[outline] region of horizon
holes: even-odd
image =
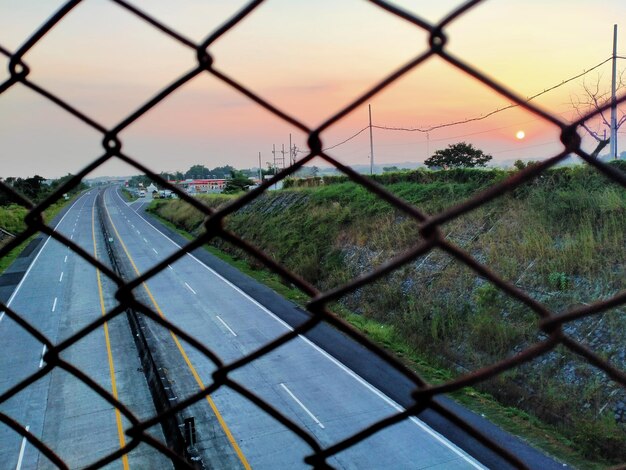
[[[216,67],[308,126],[316,126],[427,48],[427,33],[375,6],[354,0],[300,4],[280,0],[264,4],[211,47]],[[390,165],[397,161],[422,162],[433,152],[461,139],[493,155],[495,162],[520,159],[542,160],[561,151],[558,129],[517,106],[484,119],[480,117],[510,105],[509,101],[434,56],[357,108],[322,134],[324,146],[333,146],[368,126],[367,106],[371,103],[375,164]],[[582,78],[560,84],[610,57],[615,19],[626,17],[626,5],[618,0],[606,2],[598,12],[593,2],[556,0],[548,4],[518,0],[476,7],[445,28],[449,38],[448,51],[525,97],[543,93],[532,102],[569,122],[577,117],[570,101],[582,92]],[[109,129],[198,63],[190,52],[116,5],[84,2],[76,7],[23,58],[32,70],[29,79],[56,94]],[[204,73],[187,83],[120,134],[124,152],[157,173],[198,163],[210,167],[230,165],[240,168],[258,167],[259,151],[263,167],[272,160],[272,144],[278,152],[291,141],[301,150],[306,149],[306,135],[257,106],[253,101]],[[36,173],[57,177],[77,172],[103,153],[101,136],[53,104],[17,83],[0,99],[0,137],[5,155],[20,155],[3,162],[5,176],[23,175],[38,166]],[[174,12],[166,1],[134,1],[138,7],[198,42],[239,9],[238,5],[192,0],[179,4]],[[0,45],[14,52],[55,9],[47,5],[23,4],[0,7]],[[368,131],[329,151],[329,155],[348,165],[369,164],[370,145]],[[437,21],[459,2],[447,1],[432,5],[429,1],[413,9],[429,21]],[[611,67],[610,60],[584,76],[585,82],[606,89]],[[425,133],[387,130],[380,127],[428,127],[459,120],[482,119]],[[122,174],[134,171],[122,161],[109,161],[88,175]],[[618,24],[618,70],[626,70],[626,24]],[[593,140],[581,132],[585,149],[593,149]],[[280,31],[265,27],[282,19]],[[5,66],[0,82],[9,79]],[[626,148],[618,138],[618,154]],[[318,157],[311,165],[324,165]],[[409,2],[398,2],[408,9]],[[319,35],[319,24],[326,25]]]

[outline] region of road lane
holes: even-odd
[[[125,439],[119,415],[112,406],[75,377],[59,368],[54,370],[0,406],[1,410],[25,425],[49,446],[72,468],[80,468],[120,448]],[[94,267],[54,239],[48,239],[10,300],[10,307],[35,326],[56,345],[101,316],[105,300],[99,281],[105,282],[108,291],[113,291],[108,280],[99,278]],[[132,411],[144,416],[154,414],[152,402],[142,375],[136,371],[139,363],[125,318],[119,317],[108,323],[109,332],[100,327],[62,353],[61,357],[83,371],[107,391],[115,390],[114,355],[118,365],[117,371],[120,399],[132,401]],[[44,365],[43,355],[45,351],[41,344],[6,316],[0,324],[0,343],[4,346],[0,361],[0,394]],[[93,230],[95,191],[90,191],[78,199],[54,229],[64,235],[70,237],[86,251],[93,253],[94,247],[103,246],[100,232]],[[2,426],[0,430],[0,454],[10,466],[25,468],[52,468],[52,464],[17,434]],[[107,468],[128,468],[133,465],[153,464],[165,469],[170,463],[146,446],[140,446],[127,457],[112,463]],[[115,303],[111,295],[107,295],[106,306],[111,309]]]
[[[330,445],[397,411],[400,407],[304,338],[299,337],[231,375],[241,383],[305,428],[325,447]],[[226,362],[231,362],[249,353],[289,330],[288,326],[191,256],[185,256],[146,283],[169,320],[205,343]],[[341,468],[380,468],[388,465],[397,468],[425,468],[434,466],[454,468],[480,468],[478,463],[414,418],[395,425],[334,457],[330,463]],[[211,395],[252,467],[269,468],[287,466],[294,468],[302,466],[302,457],[310,452],[304,444],[289,431],[234,392],[223,387]],[[166,256],[176,251],[177,247],[128,206],[115,191],[107,190],[105,199],[112,221],[139,271],[144,272]],[[210,383],[215,366],[195,349],[187,348],[186,352],[194,367],[206,383]],[[184,370],[170,369],[170,373],[184,375]],[[187,389],[186,395],[196,390]],[[153,249],[162,255],[155,255]]]

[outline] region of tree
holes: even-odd
[[[144,188],[150,185],[152,182],[151,178],[150,178],[146,175],[136,175],[131,177],[128,181],[129,187],[140,187],[140,183]]]
[[[589,154],[596,159],[602,150],[610,143],[610,110],[598,112],[599,109],[607,104],[611,101],[611,91],[601,91],[601,75],[597,75],[595,82],[590,84],[583,80],[582,87],[584,92],[582,96],[576,95],[570,96],[570,100],[573,107],[579,118],[582,118],[590,113],[597,113],[593,117],[581,123],[581,125],[585,130],[596,142],[596,148]],[[616,123],[617,131],[626,121],[626,113],[618,108],[617,110]],[[626,86],[624,79],[624,74],[626,70],[620,72],[616,86],[616,94]]]
[[[235,168],[229,165],[228,165],[220,167],[216,167],[210,170],[210,174],[212,178],[213,177],[220,179],[224,179],[227,178],[231,176],[232,172],[237,170]]]
[[[223,190],[223,193],[230,194],[245,191],[249,190],[247,189],[254,184],[242,171],[232,170],[230,174],[230,178],[226,180],[226,184]]]
[[[530,161],[525,162],[519,159],[515,161],[513,165],[515,169],[520,170],[536,165],[538,162],[530,160]]]
[[[69,172],[68,174],[52,181],[50,188],[53,190],[55,190],[60,186],[64,184],[75,176]],[[67,191],[68,194],[74,194],[79,192],[88,188],[88,186],[82,181],[75,186]]]
[[[445,169],[463,167],[484,167],[488,161],[492,159],[491,155],[486,154],[481,150],[474,148],[472,144],[468,144],[464,142],[449,145],[446,149],[436,151],[432,156],[425,160],[424,164],[430,168],[441,168]]]
[[[203,165],[198,164],[191,166],[189,170],[184,174],[185,179],[205,179],[209,178],[211,173],[209,169]]]
[[[17,191],[31,200],[37,202],[45,197],[46,193],[48,192],[48,188],[43,187],[44,178],[36,174],[35,176],[27,178],[17,178],[13,186]]]

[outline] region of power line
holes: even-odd
[[[372,127],[382,130],[413,132],[427,133],[437,129],[459,125],[483,120],[503,111],[520,106],[519,104],[512,104],[504,107],[498,108],[486,114],[471,118],[422,128],[416,127],[403,127],[381,126],[372,125]],[[586,69],[582,72],[527,98],[526,103],[538,97],[562,86],[585,75],[612,60],[611,56],[590,68]],[[325,151],[333,149],[342,145],[355,138],[371,126],[366,126],[354,134],[342,141],[333,145],[322,149]],[[484,131],[456,137],[462,137],[487,132],[489,131]],[[617,58],[626,59],[626,57],[617,56]],[[298,150],[301,154],[307,152]],[[434,141],[450,139],[439,139]]]
[[[340,142],[329,147],[324,148],[321,150],[326,151],[327,151],[342,145],[355,138],[366,130],[370,128],[370,126],[368,125],[346,139]],[[308,151],[300,150],[295,150],[299,153],[308,153]]]
[[[458,135],[435,139],[429,139],[430,142],[439,142],[453,140],[466,137],[483,134],[491,132],[525,125],[526,124],[542,120],[541,118],[536,118],[521,122],[493,128],[491,128],[480,131]],[[401,145],[412,145],[418,143],[423,143],[427,141],[422,140],[420,141],[411,141],[402,143],[392,144],[379,144],[379,146],[384,147],[394,146]],[[557,115],[565,115],[571,113],[571,110],[553,114]]]
[[[504,107],[498,108],[486,114],[471,118],[442,124],[424,128],[391,127],[387,126],[374,126],[372,127],[384,130],[403,131],[427,133],[437,129],[483,120],[497,113],[520,106],[519,104],[511,104]],[[529,97],[525,100],[528,102],[540,96],[564,85],[583,76],[612,60],[611,56],[591,68],[580,73]]]
[[[411,132],[428,133],[434,130],[484,120],[500,112],[520,106],[519,104],[511,104],[504,107],[498,108],[485,114],[471,118],[451,122],[423,128],[415,127],[405,127],[383,126],[372,125],[371,127],[382,130]],[[562,86],[587,74],[613,59],[610,57],[582,72],[527,98],[526,103],[538,97]],[[352,140],[370,128],[368,125],[344,140],[323,149],[323,151],[331,150],[344,144]],[[489,132],[495,130],[503,129],[504,127],[503,127],[447,138],[437,139],[430,140],[433,142],[448,140]],[[298,153],[308,153],[307,151],[301,150],[297,150]],[[626,57],[616,56],[619,59],[626,59]]]

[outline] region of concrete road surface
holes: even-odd
[[[306,339],[299,337],[235,372],[231,376],[313,435],[322,447],[327,447],[398,411],[398,405],[342,364]],[[231,363],[289,331],[289,327],[271,312],[192,256],[186,255],[149,280],[146,287],[135,289],[136,295],[148,306],[205,344],[226,363]],[[232,390],[222,387],[189,409],[187,414],[195,416],[198,433],[198,448],[215,468],[303,468],[303,457],[311,453],[309,446],[281,424]],[[480,463],[417,419],[410,419],[388,428],[334,456],[328,463],[336,467],[357,469],[400,468],[424,469],[429,468],[483,468]],[[144,272],[179,248],[132,209],[135,205],[128,205],[113,188],[104,193],[107,212],[114,227],[117,249],[127,254],[135,274]],[[153,323],[150,327],[165,350],[167,374],[174,381],[179,400],[198,391],[202,385],[211,385],[215,365],[201,353],[182,341],[175,342],[167,330]]]
[[[58,367],[44,377],[0,405],[0,410],[19,422],[50,447],[72,468],[81,468],[123,447],[129,441],[122,431],[129,425],[112,406],[71,374]],[[46,240],[9,300],[9,306],[57,345],[102,315],[103,309],[110,310],[116,303],[111,294],[114,290],[111,282],[96,272],[95,268],[64,245],[50,238]],[[145,380],[141,372],[136,350],[125,318],[117,317],[104,328],[100,327],[62,353],[61,357],[87,374],[105,390],[117,396],[140,418],[155,414]],[[43,344],[30,335],[7,315],[0,313],[0,396],[45,365]],[[105,260],[104,243],[94,217],[94,204],[97,191],[92,190],[78,198],[64,215],[55,230],[69,238],[88,252]],[[0,423],[0,468],[15,469],[57,468],[20,436]],[[126,457],[113,462],[106,468],[171,468],[171,463],[147,445],[140,445]],[[155,437],[164,440],[159,429],[153,429]]]

